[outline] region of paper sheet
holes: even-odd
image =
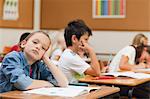
[[[69,97],[73,97],[83,94],[87,93],[92,89],[100,89],[100,87],[91,87],[77,86],[69,86],[65,88],[59,87],[44,88],[35,89],[27,91],[24,91],[24,93],[28,93],[32,94],[30,93],[37,94],[47,95],[54,96],[62,96]]]

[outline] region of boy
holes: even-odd
[[[92,33],[89,27],[81,20],[75,20],[71,22],[70,22],[66,28],[65,27],[65,31],[64,36],[67,48],[62,54],[59,60],[58,65],[63,72],[66,76],[68,79],[70,83],[75,83],[77,82],[77,78],[75,76],[78,74],[83,75],[81,74],[86,74],[94,76],[100,76],[100,67],[97,59],[93,49],[88,43],[89,38],[92,34]],[[89,53],[89,57],[91,58],[91,65],[87,64],[78,54],[79,51],[84,51]]]

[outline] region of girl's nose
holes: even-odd
[[[36,47],[36,49],[40,50],[40,44],[37,44]]]

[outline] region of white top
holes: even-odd
[[[121,70],[119,68],[119,64],[121,59],[123,55],[128,57],[129,58],[128,63],[131,64],[135,64],[135,59],[136,51],[134,47],[130,46],[127,46],[125,47],[119,51],[113,59],[109,66],[109,72],[115,72]]]
[[[58,60],[55,60],[59,57],[57,56],[61,56],[62,52],[63,52],[62,49],[58,48],[59,49],[55,49],[52,53],[51,58],[50,58],[52,62],[56,65],[58,65]]]
[[[51,59],[54,60],[56,59],[56,56],[61,56],[61,55],[63,51],[62,50],[58,48],[59,49],[57,49],[52,52]]]
[[[65,50],[62,54],[58,62],[58,65],[59,67],[66,76],[68,79],[70,83],[78,82],[77,81],[77,79],[75,77],[77,73],[81,75],[83,75],[86,70],[90,67],[90,65],[84,61],[81,57],[70,49],[65,49]]]

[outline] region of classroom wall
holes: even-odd
[[[33,29],[19,29],[5,28],[0,28],[0,54],[3,50],[4,46],[11,46],[17,43],[18,43],[20,37],[23,32],[33,32],[35,30],[39,30],[39,25],[40,27],[39,23],[40,25],[40,6],[41,0],[34,0],[34,16],[33,20],[34,18],[33,23],[34,21]]]
[[[94,48],[96,52],[109,53],[115,53],[119,51],[119,50],[127,45],[131,45],[133,39],[136,34],[141,33],[145,34],[148,37],[149,41],[149,45],[150,43],[150,32],[146,32],[136,31],[137,32],[129,31],[94,31],[93,34],[93,38],[91,38],[90,42],[93,47],[94,45]]]
[[[90,39],[90,44],[92,45],[96,52],[105,53],[115,53],[125,46],[128,45],[130,45],[133,38],[137,33],[144,33],[149,39],[150,40],[150,32],[141,32],[135,31],[137,32],[129,31],[93,31],[93,35]],[[34,30],[14,29],[0,29],[0,52],[2,52],[3,47],[6,46],[10,46],[16,44],[19,40],[19,36],[20,38],[21,33],[25,32],[29,31],[27,32],[31,32]],[[52,39],[54,39],[55,34],[59,33],[59,30],[45,30],[48,31]],[[149,42],[150,45],[150,41]]]
[[[130,45],[133,38],[137,33],[144,33],[149,39],[150,40],[150,30],[149,32],[131,31],[93,31],[93,36],[90,40],[90,44],[92,45],[96,52],[105,53],[115,53],[125,46],[128,45]],[[34,0],[34,5],[35,3],[34,10],[34,24],[33,29],[20,29],[0,28],[0,52],[2,52],[4,46],[11,46],[15,44],[19,41],[19,36],[20,38],[21,33],[26,32],[31,32],[37,30],[39,30],[40,26],[40,6],[41,0]],[[55,34],[59,33],[59,30],[45,30],[49,32],[49,33],[52,37],[52,40],[55,35]],[[149,42],[150,45],[150,41]]]

